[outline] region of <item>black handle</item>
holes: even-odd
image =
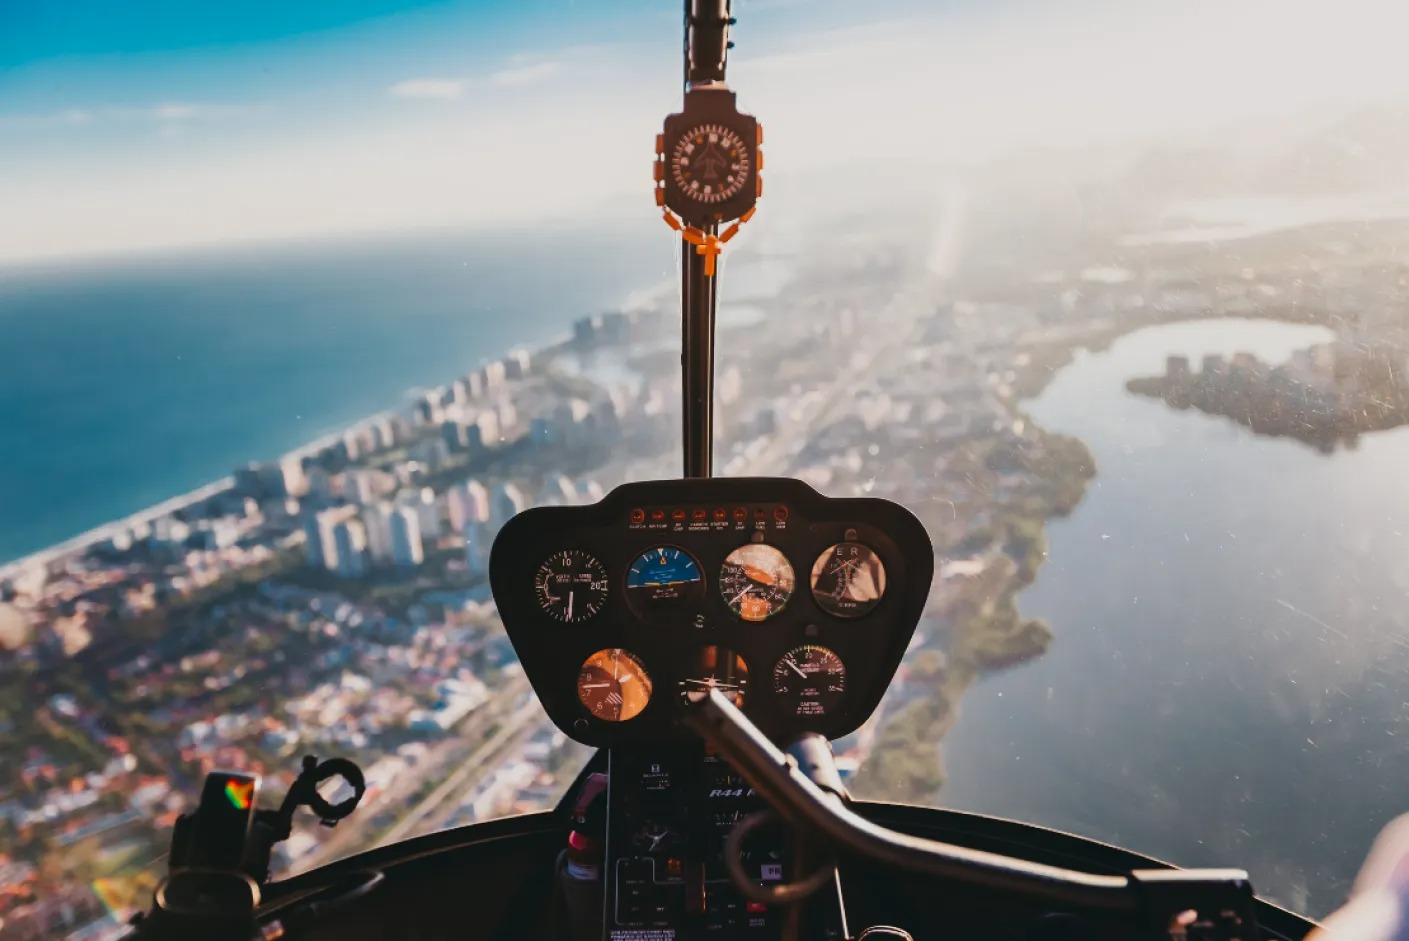
[[[729,27],[735,22],[730,13],[731,0],[685,0],[685,89],[701,84],[726,81],[727,51],[733,46],[729,39]]]
[[[846,851],[887,865],[969,884],[1025,893],[1069,905],[1135,913],[1142,905],[1128,877],[1085,873],[1034,863],[903,834],[875,825],[851,811],[835,794],[818,786],[763,735],[732,703],[715,689],[691,709],[687,721],[752,784],[759,794],[788,822]],[[815,756],[815,740],[807,749]]]

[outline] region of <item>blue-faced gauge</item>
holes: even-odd
[[[642,616],[669,612],[697,604],[703,596],[704,586],[702,571],[697,561],[684,550],[671,546],[652,547],[640,554],[631,564],[626,574],[625,585],[628,602]]]

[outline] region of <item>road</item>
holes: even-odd
[[[388,842],[389,834],[373,838],[371,821],[387,810],[409,802],[426,780],[438,778],[445,767],[456,765],[444,778],[448,781],[464,775],[485,757],[483,753],[488,745],[501,740],[501,734],[518,720],[522,708],[512,713],[490,739],[475,747],[469,757],[454,765],[467,743],[478,739],[489,726],[504,717],[504,704],[515,702],[524,694],[531,694],[526,678],[520,676],[510,679],[503,689],[495,691],[487,704],[467,717],[456,739],[436,746],[424,764],[397,778],[394,786],[381,794],[374,803],[365,805],[347,822],[330,832],[325,831],[318,848],[297,863],[301,872],[328,862]],[[439,787],[436,792],[417,804],[400,820],[413,819],[425,814],[423,809],[440,791]],[[537,707],[531,699],[528,705]]]
[[[485,774],[497,766],[503,753],[521,743],[546,725],[541,706],[530,694],[529,699],[509,717],[495,734],[467,757],[458,768],[415,808],[403,817],[377,841],[378,845],[390,844],[421,833],[432,832],[457,810]]]

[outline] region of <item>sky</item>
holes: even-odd
[[[69,0],[62,4],[0,0],[0,262],[220,243],[453,225],[491,228],[650,209],[650,165],[655,131],[680,99],[680,6],[677,0],[534,0],[427,2],[400,0]],[[1174,137],[1313,103],[1367,100],[1409,92],[1409,70],[1401,67],[1409,10],[1400,0],[805,0],[735,0],[737,24],[729,77],[742,109],[758,115],[767,129],[768,176],[837,171],[836,186],[865,187],[839,170],[852,162],[898,155],[919,166],[985,158],[1024,145],[1074,146],[1139,137]]]

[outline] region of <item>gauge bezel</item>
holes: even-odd
[[[821,610],[835,618],[852,621],[867,617],[883,604],[888,590],[888,576],[884,559],[874,548],[858,540],[843,540],[828,547],[820,553],[808,571],[808,582],[809,590],[814,602]],[[880,594],[863,609],[849,611],[831,606],[836,600],[818,592],[816,586],[818,576],[817,569],[840,547],[856,547],[870,554],[876,561],[880,568],[881,583],[879,587]]]
[[[687,689],[685,684],[698,679],[702,669],[701,662],[708,650],[728,650],[736,664],[741,677],[738,682],[738,687],[734,694],[725,693],[733,704],[740,709],[746,708],[751,702],[751,673],[747,660],[740,652],[722,644],[706,644],[694,651],[689,667],[676,683],[677,699],[682,705],[692,701],[689,698],[691,690]]]
[[[599,648],[583,658],[578,668],[574,689],[579,705],[586,714],[596,721],[612,725],[619,725],[633,721],[648,711],[655,700],[655,682],[642,657],[632,650],[622,646],[609,646]],[[619,661],[624,657],[633,662],[636,675],[642,679],[646,688],[646,700],[639,708],[628,716],[619,715],[615,718],[609,718],[597,714],[583,697],[582,674],[593,660],[603,654],[612,655]],[[626,702],[623,696],[622,709],[626,708]]]
[[[727,553],[720,565],[717,577],[720,598],[733,616],[744,623],[753,624],[761,624],[773,620],[788,609],[794,598],[798,593],[797,572],[786,552],[771,543],[765,542],[751,541],[737,547]],[[787,594],[776,607],[772,607],[764,617],[758,618],[746,617],[735,605],[725,590],[726,578],[724,572],[725,567],[732,565],[744,568],[744,563],[731,561],[736,554],[749,549],[764,550],[774,552],[786,567],[792,578],[792,586],[787,590]]]
[[[624,567],[621,578],[622,593],[627,605],[636,616],[644,621],[654,617],[677,616],[692,605],[698,606],[707,595],[708,589],[706,570],[696,555],[684,547],[671,543],[660,542],[649,545],[632,555]],[[632,587],[628,583],[634,565],[650,553],[662,549],[673,549],[683,554],[693,562],[700,576],[696,583],[683,583],[691,585],[690,594],[670,601],[668,607],[653,611],[646,608],[641,601],[643,586]]]
[[[849,671],[845,659],[832,648],[820,643],[808,642],[789,649],[779,656],[770,672],[770,692],[783,708],[784,712],[794,721],[807,724],[823,724],[832,713],[842,707],[849,692],[848,675]],[[840,667],[841,689],[837,691],[828,691],[833,699],[824,705],[819,702],[821,710],[814,713],[801,713],[797,711],[794,702],[789,699],[789,694],[778,689],[778,677],[786,661],[807,650],[819,651],[832,659]],[[801,697],[795,701],[802,702]]]
[[[545,618],[558,625],[581,625],[591,622],[601,615],[610,602],[612,593],[610,587],[611,580],[610,573],[605,563],[596,554],[575,545],[554,550],[542,560],[534,571],[534,594],[539,603],[538,608]],[[605,585],[596,608],[584,617],[569,619],[557,617],[543,603],[539,578],[542,571],[552,560],[567,553],[577,553],[594,563],[600,569],[601,578]]]

